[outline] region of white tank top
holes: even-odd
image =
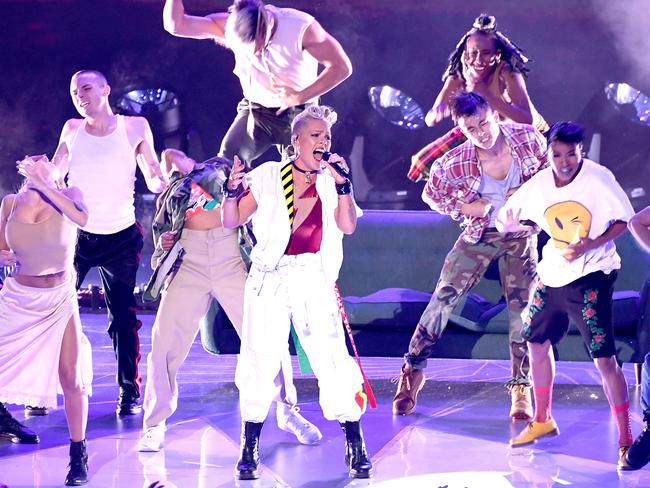
[[[136,165],[135,150],[139,141],[132,145],[128,139],[124,117],[118,115],[116,128],[110,135],[98,137],[87,133],[85,119],[80,125],[69,147],[69,170],[68,177],[70,185],[78,187],[82,191],[89,213],[88,224],[82,229],[88,232],[98,234],[112,234],[120,231],[135,223],[134,190]]]
[[[274,76],[277,81],[299,91],[312,84],[318,76],[318,61],[306,51],[302,49],[302,42],[305,31],[314,20],[312,16],[298,10],[287,8],[278,8],[271,5],[265,6],[275,17],[277,26],[268,45],[261,55],[254,55],[251,46],[246,46],[237,41],[228,42],[228,46],[233,52],[235,56],[235,67],[233,71],[239,78],[245,98],[266,107],[272,108],[282,106],[281,100],[271,88],[270,75]]]

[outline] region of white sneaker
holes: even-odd
[[[144,431],[138,443],[138,451],[143,452],[159,452],[163,447],[166,427],[163,425],[159,425],[157,426],[151,427]]]
[[[295,435],[297,439],[301,444],[310,445],[316,444],[322,439],[322,435],[318,428],[303,417],[299,412],[300,408],[296,406],[290,407],[285,404],[278,402],[276,412],[277,424],[280,429]]]

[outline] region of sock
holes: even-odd
[[[628,401],[621,405],[612,405],[611,408],[612,414],[616,422],[619,434],[619,447],[625,447],[630,446],[633,442],[633,437],[631,429],[630,414],[629,416],[630,403]]]
[[[538,422],[547,422],[551,417],[552,393],[552,385],[546,386],[538,386],[534,385],[533,390],[535,402],[535,415],[534,420]]]

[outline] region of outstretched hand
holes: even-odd
[[[529,226],[521,224],[520,219],[521,209],[514,210],[512,209],[507,209],[504,215],[501,211],[496,219],[496,225],[498,230],[503,233],[515,233],[532,230]]]
[[[425,122],[427,126],[432,127],[451,115],[450,109],[446,103],[441,103],[436,106],[431,108],[425,117]]]

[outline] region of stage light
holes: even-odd
[[[141,88],[131,90],[118,97],[116,105],[119,112],[126,115],[142,116],[148,119],[155,137],[159,138],[163,138],[176,132],[181,128],[181,115],[179,99],[173,91],[165,88]]]
[[[644,125],[650,125],[650,97],[626,83],[609,83],[605,88],[605,93],[611,104],[629,120]]]
[[[369,87],[368,93],[371,105],[382,117],[391,123],[400,127],[411,130],[419,129],[425,126],[424,117],[424,112],[420,105],[411,97],[398,89],[387,85]]]

